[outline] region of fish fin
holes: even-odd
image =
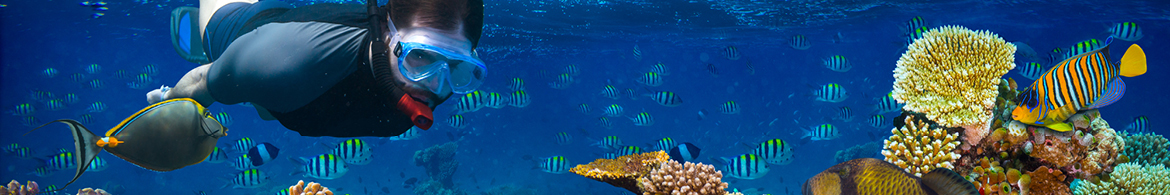
[[[73,136],[75,140],[75,145],[76,155],[80,158],[75,158],[77,166],[77,171],[71,181],[61,186],[57,191],[64,189],[69,185],[76,181],[89,167],[91,162],[95,159],[102,149],[94,143],[99,139],[96,134],[89,130],[77,121],[69,119],[60,119],[42,125],[35,128],[26,133],[26,135],[49,124],[59,122],[64,123],[70,127]]]
[[[1073,127],[1067,123],[1059,122],[1055,123],[1054,123],[1046,125],[1046,127],[1057,131],[1064,132],[1072,131]]]
[[[1136,44],[1132,44],[1127,50],[1123,56],[1119,64],[1120,68],[1120,76],[1130,77],[1139,76],[1146,73],[1147,69],[1146,56],[1142,48]]]
[[[1109,85],[1106,89],[1102,91],[1097,100],[1092,103],[1087,109],[1095,109],[1107,106],[1117,101],[1124,95],[1125,89],[1125,84],[1121,78],[1115,78]]]
[[[922,177],[923,184],[935,191],[937,194],[960,195],[979,195],[979,190],[970,182],[969,182],[956,172],[946,168],[936,168]]]

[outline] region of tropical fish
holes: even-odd
[[[70,75],[70,80],[76,83],[84,83],[86,78],[86,77],[84,74],[80,73],[75,73]]]
[[[104,86],[103,82],[98,79],[94,79],[87,82],[83,85],[83,88],[87,88],[95,90],[103,89],[105,87]]]
[[[847,91],[840,85],[836,83],[828,83],[830,84],[823,85],[813,91],[817,101],[834,102],[834,103],[844,101],[849,97]]]
[[[732,101],[728,101],[720,105],[720,112],[724,114],[738,114],[740,111],[740,107],[736,102]]]
[[[89,74],[95,74],[100,73],[100,72],[102,68],[100,65],[96,64],[91,64],[84,67],[85,72]]]
[[[34,153],[31,148],[25,147],[19,147],[15,149],[10,153],[12,153],[17,157],[23,159],[33,159],[35,154]]]
[[[598,125],[606,129],[612,129],[613,125],[611,121],[606,117],[603,116],[598,118]]]
[[[818,125],[808,128],[803,128],[806,134],[800,138],[803,139],[806,137],[811,137],[810,140],[830,140],[838,138],[841,136],[840,132],[837,127],[831,124],[822,124]]]
[[[371,152],[372,148],[368,143],[359,139],[350,139],[343,142],[338,143],[336,147],[334,147],[331,153],[342,159],[346,163],[358,165],[366,165],[364,163],[368,164],[370,161],[366,160],[372,157],[373,152]]]
[[[530,97],[525,91],[521,90],[513,92],[509,95],[508,104],[509,105],[514,107],[518,107],[522,108],[528,106],[530,103]]]
[[[625,145],[624,144],[620,138],[616,136],[606,136],[601,140],[593,144],[590,145],[595,146],[597,146],[607,150],[614,150],[619,149],[621,145]]]
[[[87,107],[86,112],[104,112],[107,108],[107,107],[103,102],[99,101],[91,103],[89,107]]]
[[[652,87],[656,87],[662,85],[663,81],[662,76],[657,73],[651,72],[647,72],[637,79],[636,82],[642,84]]]
[[[736,47],[734,46],[727,46],[724,50],[725,57],[730,60],[737,60],[741,58],[740,53]]]
[[[15,151],[20,148],[20,145],[17,143],[12,143],[8,145],[7,145],[2,148],[5,153],[11,153]]]
[[[296,162],[302,165],[302,169],[292,174],[302,173],[305,176],[320,179],[337,179],[344,175],[348,172],[348,166],[342,159],[332,154],[322,154],[313,158],[300,158],[300,160]]]
[[[648,94],[643,95],[649,97],[657,103],[664,106],[671,107],[676,107],[682,104],[683,100],[679,96],[672,92],[668,91],[659,91]]]
[[[603,153],[603,158],[608,159],[616,159],[621,156],[619,156],[615,153],[605,153],[604,155]]]
[[[604,86],[600,93],[602,96],[607,98],[614,99],[619,99],[620,97],[619,91],[614,86],[610,85],[605,85],[607,86]]]
[[[761,178],[768,173],[770,169],[769,166],[764,159],[754,154],[744,154],[734,158],[729,159],[727,158],[722,158],[722,161],[726,163],[723,168],[726,175],[736,178],[749,180]]]
[[[553,82],[548,83],[549,86],[554,89],[565,89],[569,87],[574,81],[573,77],[569,73],[565,73],[557,76]]]
[[[1137,24],[1133,22],[1122,22],[1114,25],[1109,31],[1112,37],[1127,41],[1134,42],[1140,40],[1143,36],[1141,28]]]
[[[579,104],[577,108],[579,109],[577,110],[583,113],[587,114],[592,111],[588,104],[582,103],[583,104]]]
[[[238,157],[231,162],[231,166],[237,170],[241,171],[256,168],[256,166],[255,165],[251,163],[250,158],[247,154],[245,154]]]
[[[637,61],[641,61],[643,56],[643,54],[638,45],[634,45],[634,47],[632,51],[634,57]]]
[[[263,172],[257,169],[249,169],[241,172],[232,177],[232,181],[227,185],[231,185],[235,188],[255,188],[260,187],[266,185],[270,178]]]
[[[784,165],[791,163],[793,159],[793,150],[790,144],[780,139],[772,139],[760,143],[753,151],[753,154],[763,159],[769,164]]]
[[[114,78],[121,79],[128,79],[132,77],[130,73],[125,70],[119,69],[114,72]]]
[[[851,64],[847,58],[841,55],[835,55],[830,57],[823,60],[823,63],[825,67],[833,71],[840,72],[847,72],[852,68]]]
[[[628,88],[626,88],[624,93],[625,93],[626,96],[632,100],[637,100],[637,96],[634,89]]]
[[[661,75],[669,75],[669,72],[667,68],[662,62],[659,62],[657,63],[651,67],[650,72],[654,72]]]
[[[421,136],[421,132],[424,131],[415,126],[413,126],[405,132],[399,135],[386,138],[393,141],[398,141],[411,140],[415,139]]]
[[[272,161],[278,156],[280,149],[274,146],[273,144],[265,142],[257,145],[249,150],[247,153],[248,159],[251,164],[255,166],[260,166]]]
[[[30,174],[39,177],[48,177],[55,173],[56,171],[46,166],[42,166],[44,167],[39,167],[34,169],[33,172],[29,173]],[[44,189],[47,191],[52,191],[58,189],[53,185],[49,185],[53,188],[52,189],[48,188]]]
[[[876,128],[880,128],[889,125],[890,121],[886,119],[883,115],[877,114],[878,115],[874,115],[867,120],[867,124],[871,126]]]
[[[643,148],[636,146],[624,146],[615,151],[615,155],[621,156],[625,156],[630,155],[639,154],[643,152]]]
[[[1151,132],[1149,130],[1148,124],[1149,120],[1147,116],[1142,115],[1134,118],[1132,123],[1128,124],[1124,131],[1135,133]]]
[[[154,64],[148,64],[144,66],[141,71],[146,74],[150,76],[157,76],[157,75],[159,72],[157,68]]]
[[[1019,74],[1024,77],[1033,80],[1040,78],[1040,77],[1049,69],[1038,63],[1034,62],[1025,62],[1019,69]]]
[[[46,108],[51,111],[57,111],[65,109],[66,107],[65,103],[63,99],[53,99],[46,102]]]
[[[572,143],[572,136],[569,134],[565,132],[560,132],[556,134],[555,139],[558,145],[566,145]]]
[[[143,89],[152,88],[150,87],[154,82],[154,81],[150,76],[145,73],[141,73],[133,77],[133,81],[127,83],[127,86],[132,89]]]
[[[908,35],[907,33],[906,41],[906,45],[910,45],[912,44],[917,40],[923,38],[924,33],[928,31],[930,29],[927,27],[920,27],[920,28],[912,30]]]
[[[688,142],[684,142],[673,147],[669,150],[668,154],[671,158],[673,160],[681,162],[693,161],[699,157],[701,149],[698,147]]]
[[[59,72],[57,69],[53,68],[49,67],[51,68],[47,68],[41,72],[41,75],[46,78],[53,78],[60,73]]]
[[[877,103],[874,105],[874,109],[877,114],[900,111],[904,104],[899,104],[892,96],[892,92],[886,94],[887,95],[877,99]]]
[[[567,161],[563,156],[553,156],[542,158],[541,162],[539,165],[539,167],[542,171],[550,173],[559,174],[567,173],[572,166],[571,165],[568,160]]]
[[[231,126],[234,122],[234,121],[230,115],[228,113],[224,112],[218,112],[220,113],[216,113],[214,116],[217,120],[218,121],[225,126]]]
[[[80,101],[79,97],[75,94],[73,93],[68,93],[65,97],[65,103],[70,104],[74,104]]]
[[[217,139],[226,135],[227,128],[219,124],[203,106],[188,98],[179,98],[160,102],[149,106],[132,115],[108,131],[105,136],[100,138],[79,122],[68,119],[60,119],[30,130],[30,133],[49,124],[60,122],[69,125],[75,141],[77,171],[73,179],[62,188],[74,182],[90,165],[100,151],[104,150],[138,166],[149,170],[165,172],[202,162],[214,150]]]
[[[513,91],[517,91],[524,90],[524,81],[523,79],[518,77],[515,77],[511,79],[508,84],[508,89],[512,90]]]
[[[54,94],[52,92],[37,90],[33,90],[30,94],[30,98],[34,101],[38,102],[42,102],[54,99],[56,98]]]
[[[847,161],[833,166],[807,180],[803,185],[802,192],[806,195],[869,194],[931,195],[979,195],[980,191],[969,181],[962,176],[946,168],[936,168],[920,178],[891,163],[879,159],[869,158],[862,158]]]
[[[464,128],[468,125],[468,121],[461,115],[456,114],[458,115],[452,115],[448,120],[448,124],[452,127],[456,129],[460,129]]]
[[[789,46],[795,49],[800,50],[806,50],[811,47],[811,45],[807,38],[803,35],[795,35],[790,39],[789,44]]]
[[[94,122],[93,116],[90,114],[86,113],[79,116],[79,122],[81,122],[83,124],[93,124]]]
[[[706,66],[706,70],[713,76],[717,77],[719,76],[719,72],[717,68],[714,64],[710,63],[709,62]]]
[[[655,122],[652,116],[648,113],[644,111],[640,113],[633,117],[629,117],[633,122],[635,126],[650,126],[654,124]]]
[[[86,170],[89,172],[99,172],[105,170],[109,166],[107,161],[99,157],[95,157],[94,161],[90,164],[90,167]]]
[[[250,149],[256,145],[256,142],[252,139],[248,137],[244,137],[234,142],[232,146],[233,150],[237,152],[241,152],[241,153],[249,151]]]
[[[606,116],[613,117],[617,117],[622,116],[623,112],[624,114],[624,110],[620,105],[614,104],[612,104],[604,108],[604,112]]]
[[[580,70],[578,69],[576,65],[572,64],[565,66],[564,71],[565,73],[570,75],[571,76],[577,76],[580,74]]]
[[[750,75],[754,75],[756,71],[754,66],[750,60],[748,60],[745,64],[746,69],[749,74]]]
[[[1069,49],[1065,54],[1062,59],[1062,61],[1066,61],[1067,59],[1072,58],[1079,55],[1096,51],[1109,45],[1111,38],[1104,41],[1100,41],[1096,39],[1090,39],[1083,41],[1077,43],[1071,47]]]
[[[64,152],[51,156],[49,159],[43,160],[46,167],[54,170],[58,170],[71,169],[77,168],[77,160],[72,152]]]
[[[498,109],[503,108],[507,106],[507,102],[504,96],[498,93],[494,92],[491,92],[487,94],[486,99],[486,104],[483,106]]]
[[[854,117],[854,116],[850,108],[846,106],[844,106],[838,108],[838,113],[832,118],[846,122],[850,122]]]
[[[206,162],[215,163],[220,163],[224,162],[228,160],[227,152],[223,150],[222,151],[219,147],[215,147],[210,155],[205,160]]]
[[[12,110],[13,115],[22,116],[30,116],[36,113],[36,108],[31,104],[27,103],[23,103],[16,106],[15,107],[13,111]]]
[[[1029,87],[1022,91],[1016,99],[1019,104],[1012,112],[1013,119],[1031,125],[1040,125],[1059,131],[1072,131],[1072,126],[1063,122],[1077,111],[1100,108],[1113,103],[1121,98],[1125,90],[1125,85],[1119,76],[1132,77],[1141,75],[1146,72],[1146,65],[1145,54],[1139,46],[1135,44],[1131,45],[1118,64],[1109,59],[1108,52],[1108,44],[1103,48],[1065,60],[1046,72],[1040,79],[1034,81]]]
[[[666,137],[659,140],[653,145],[653,149],[656,151],[660,150],[663,151],[668,151],[672,148],[676,146],[678,144],[673,139],[669,137]]]
[[[470,93],[465,94],[461,97],[456,105],[456,109],[460,114],[465,113],[473,112],[478,110],[484,107],[488,104],[487,99],[488,93],[477,90]]]
[[[908,35],[914,32],[918,29],[922,28],[927,27],[929,26],[928,22],[920,16],[916,16],[910,20],[906,22],[906,23],[903,27],[903,32]]]

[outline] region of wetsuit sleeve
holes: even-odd
[[[219,58],[215,60],[208,73],[208,89],[216,101],[227,104],[250,102],[276,112],[289,112],[307,104],[360,67],[361,45],[365,40],[366,29],[332,23],[307,21],[299,22],[268,23],[240,36],[230,44]]]

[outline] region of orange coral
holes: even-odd
[[[605,182],[618,187],[626,189],[637,194],[642,194],[644,191],[637,180],[647,175],[663,163],[669,161],[669,156],[663,151],[652,152],[622,156],[615,159],[598,159],[588,164],[580,165],[570,169],[571,172],[599,181]]]
[[[312,182],[306,185],[301,179],[297,184],[288,188],[290,193],[289,195],[333,195],[332,191],[318,183]]]
[[[1050,163],[1056,167],[1064,167],[1084,157],[1089,147],[1075,143],[1077,140],[1070,139],[1066,137],[1062,137],[1054,136],[1050,134],[1046,138],[1044,143],[1037,143],[1034,149],[1030,156],[1042,159]]]
[[[1093,136],[1097,141],[1096,149],[1088,153],[1087,157],[1079,161],[1081,171],[1085,171],[1081,175],[1086,178],[1090,175],[1095,175],[1104,171],[1107,167],[1111,167],[1117,163],[1115,161],[1120,153],[1125,147],[1125,141],[1119,136],[1118,136],[1114,130],[1110,128],[1105,128]]]
[[[1033,171],[1028,173],[1030,176],[1031,181],[1028,185],[1031,194],[1040,195],[1071,195],[1071,190],[1068,185],[1064,182],[1066,177],[1060,170],[1050,169],[1046,166],[1042,166]]]

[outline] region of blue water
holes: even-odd
[[[123,194],[190,194],[196,190],[217,194],[270,194],[299,180],[316,180],[342,194],[412,194],[400,184],[409,177],[427,178],[423,168],[412,163],[413,152],[452,140],[447,134],[461,135],[457,157],[461,164],[454,176],[455,188],[475,193],[506,184],[533,189],[539,194],[629,194],[623,190],[573,174],[550,174],[532,168],[536,163],[521,158],[561,155],[578,165],[600,158],[604,151],[589,144],[603,136],[617,135],[630,145],[644,146],[666,136],[702,147],[701,162],[712,163],[708,158],[737,156],[750,150],[740,144],[776,138],[798,143],[801,127],[822,123],[841,106],[850,106],[857,115],[852,123],[834,122],[846,134],[838,139],[796,146],[793,164],[773,166],[767,176],[754,180],[724,179],[737,189],[758,188],[769,194],[798,194],[802,181],[832,165],[835,151],[871,141],[866,132],[887,136],[890,127],[878,129],[864,125],[874,99],[890,91],[894,64],[905,49],[900,29],[909,18],[922,15],[933,26],[959,25],[978,30],[990,30],[1007,40],[1028,43],[1043,57],[1049,50],[1091,38],[1104,39],[1113,23],[1131,21],[1142,25],[1145,37],[1138,41],[1149,57],[1148,74],[1125,79],[1128,89],[1123,100],[1099,110],[1115,129],[1123,129],[1136,115],[1150,116],[1152,130],[1163,135],[1170,101],[1165,99],[1169,45],[1170,5],[1163,1],[948,1],[940,4],[934,1],[581,1],[488,1],[479,52],[491,69],[483,91],[506,92],[506,82],[513,77],[524,78],[533,104],[524,108],[486,109],[463,115],[471,120],[468,128],[456,130],[441,124],[414,140],[389,142],[375,138],[362,138],[377,144],[372,164],[350,166],[350,173],[337,180],[320,180],[289,174],[300,167],[283,160],[260,167],[272,177],[267,186],[254,189],[220,189],[236,171],[227,164],[200,164],[162,174],[142,169],[106,153],[101,154],[111,165],[106,171],[85,173],[66,193],[84,187],[116,189]],[[161,69],[152,86],[171,85],[195,65],[181,59],[172,48],[168,33],[169,11],[180,6],[197,6],[198,1],[110,1],[104,17],[93,19],[91,8],[79,6],[80,0],[0,1],[0,96],[0,103],[7,111],[22,103],[32,103],[29,91],[42,90],[61,96],[75,92],[81,101],[59,111],[49,111],[37,102],[39,122],[78,117],[90,102],[101,101],[110,107],[104,112],[94,114],[93,130],[100,133],[146,105],[145,90],[131,89],[111,74],[118,69],[136,72],[149,63]],[[208,109],[231,114],[235,121],[228,136],[219,140],[222,145],[247,136],[282,148],[281,158],[314,156],[328,151],[338,138],[302,137],[273,121],[261,121],[249,107],[215,104]],[[657,90],[673,91],[684,98],[683,106],[663,107],[645,98],[611,100],[598,94],[605,84],[638,89],[635,79],[657,62],[665,63],[672,73]],[[20,116],[0,116],[0,144],[18,143],[47,156],[58,148],[72,148],[73,141],[64,125],[54,125],[22,137],[31,127],[22,125]],[[0,180],[37,181],[43,186],[68,182],[73,170],[60,171],[45,179],[28,174],[41,162],[0,155]],[[653,115],[657,123],[648,127],[635,127],[629,119],[613,117],[614,129],[600,128],[596,123],[603,105],[621,104],[629,115],[643,110]],[[832,82],[842,84],[852,96],[842,103],[816,102],[809,94],[812,87]],[[577,83],[564,90],[550,89],[540,71],[557,75],[568,64],[575,64],[582,70]],[[85,89],[67,78],[89,64],[102,65],[102,73],[88,76],[106,81],[105,89]],[[855,67],[844,73],[829,71],[820,62],[830,55],[846,55]],[[806,51],[789,48],[788,38],[801,33],[809,38],[813,46]],[[717,105],[730,100],[738,102],[743,109],[738,115],[719,115]],[[744,58],[733,61],[723,57],[722,48],[736,45]],[[707,72],[699,57],[704,52],[721,73],[717,77]],[[570,132],[574,143],[559,146],[552,137],[558,132]],[[452,115],[452,100],[435,110],[436,119]],[[56,78],[43,78],[38,73],[50,67],[60,71]],[[585,115],[575,109],[581,102],[591,105],[594,112]],[[696,112],[702,109],[713,111],[706,120],[696,120]],[[644,54],[642,61],[635,60],[631,50],[636,44]],[[1029,82],[1013,70],[1008,75],[1025,85]],[[756,74],[748,74],[744,64],[751,60]],[[833,33],[845,37],[842,43],[831,42]],[[316,2],[292,1],[297,6]],[[1114,59],[1123,53],[1115,47]]]

